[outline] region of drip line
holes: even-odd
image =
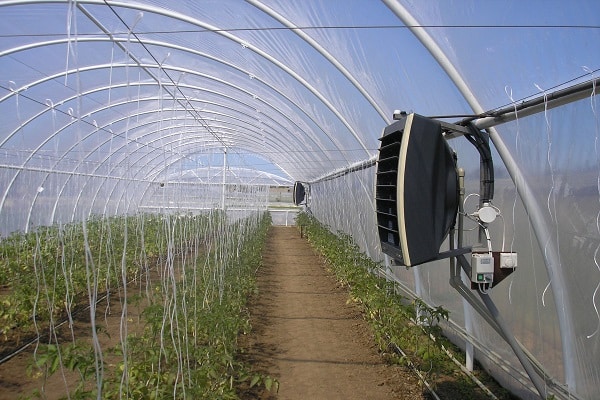
[[[19,347],[11,353],[0,359],[0,366],[22,352],[27,348],[41,339],[48,336],[50,334],[46,334],[38,336]],[[72,313],[71,312],[71,317],[79,314],[89,309],[90,309],[91,305],[89,304],[84,307]],[[94,305],[97,305],[108,297],[111,291],[107,291],[101,297],[96,300]],[[65,317],[60,323],[54,326],[54,330],[62,326],[69,321],[69,317]],[[141,277],[148,272],[144,272],[144,274],[134,278],[126,283],[129,284],[141,278]]]

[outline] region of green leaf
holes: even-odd
[[[54,360],[53,358],[52,364],[50,370],[50,374],[51,374],[57,371],[59,366],[59,363],[60,359],[56,353]]]
[[[261,380],[261,376],[259,375],[255,375],[252,379],[250,383],[250,387],[252,388],[253,387]]]

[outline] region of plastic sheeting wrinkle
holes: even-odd
[[[600,164],[600,157],[598,149],[598,146],[600,138],[600,129],[598,121],[598,116],[596,110],[596,106],[594,93],[596,92],[596,86],[594,83],[592,93],[590,96],[590,103],[593,115],[596,122],[595,125],[595,135],[594,148],[597,164]],[[596,300],[598,292],[600,288],[600,281],[594,291],[592,297],[592,304],[598,320],[595,331],[585,337],[589,340],[596,335],[600,330],[600,314]],[[598,255],[600,251],[600,244],[595,248],[593,260],[596,267],[600,272],[600,264],[598,260]],[[600,209],[596,216],[596,230],[600,236]],[[598,199],[600,203],[600,173],[597,178]],[[583,69],[592,75],[592,80],[594,81],[593,71],[584,65]]]

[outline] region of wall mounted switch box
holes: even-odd
[[[473,253],[471,257],[471,281],[475,283],[487,283],[491,284],[493,282],[494,268],[494,260],[493,256],[488,253]]]
[[[513,269],[517,267],[517,260],[518,260],[516,252],[503,252],[501,253],[500,254],[500,268],[508,268]]]

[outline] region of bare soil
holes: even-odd
[[[348,399],[425,399],[418,379],[403,366],[388,364],[378,350],[369,327],[355,304],[348,302],[348,291],[339,285],[332,274],[295,227],[271,227],[263,257],[263,265],[258,272],[257,279],[259,294],[250,301],[252,332],[240,339],[244,359],[253,363],[255,370],[276,378],[280,384],[278,392],[261,389],[247,390],[240,394],[241,399]]]

